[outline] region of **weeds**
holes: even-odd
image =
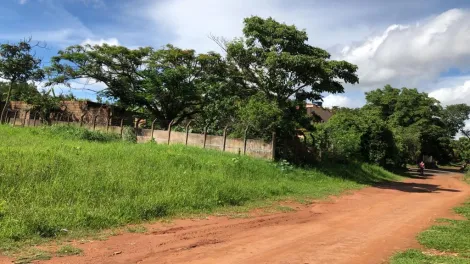
[[[100,133],[90,136],[79,128],[63,127],[39,128],[19,128],[0,126],[0,247],[7,250],[19,243],[32,243],[99,230],[171,216],[185,214],[210,213],[223,207],[244,206],[261,201],[286,198],[310,200],[338,194],[346,190],[357,189],[370,182],[396,178],[396,176],[372,165],[360,164],[327,168],[300,169],[284,163],[278,164],[258,159],[189,147],[152,144],[125,144],[114,136]]]
[[[82,254],[83,250],[79,248],[74,247],[71,245],[66,245],[57,250],[56,255],[60,257],[69,256],[78,255]]]

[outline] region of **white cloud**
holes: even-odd
[[[116,46],[120,45],[119,40],[115,38],[103,39],[96,40],[88,38],[86,40],[81,43],[81,45],[89,44],[93,46],[96,45],[100,45],[107,44],[112,46]]]
[[[354,108],[361,107],[364,103],[357,100],[354,100],[344,95],[330,94],[323,98],[323,106],[329,108],[331,108],[335,106],[341,107],[345,107]]]
[[[306,29],[310,39],[310,43],[323,48],[328,48],[334,45],[359,40],[370,34],[372,26],[366,26],[360,22],[352,24],[346,21],[361,15],[367,15],[368,11],[357,7],[344,8],[345,12],[340,17],[331,14],[337,13],[338,8],[342,8],[344,4],[331,4],[325,1],[321,4],[312,5],[299,2],[287,5],[285,1],[277,0],[260,0],[256,1],[246,0],[200,0],[196,1],[190,0],[166,0],[162,1],[148,1],[152,3],[144,8],[148,16],[159,28],[163,28],[168,34],[173,35],[171,43],[184,48],[192,48],[202,52],[213,50],[220,51],[219,47],[208,38],[209,34],[225,37],[229,39],[242,36],[243,19],[255,15],[263,17],[272,17],[279,21],[289,24],[294,24],[300,29]]]
[[[344,47],[343,52],[336,57],[359,65],[360,86],[367,88],[374,88],[381,87],[385,84],[415,86],[437,79],[439,74],[451,68],[468,68],[470,61],[470,16],[470,10],[453,9],[413,25],[391,25],[380,35],[373,37],[358,45]]]
[[[27,3],[28,0],[19,0],[19,4],[23,5]]]
[[[437,99],[444,105],[457,104],[464,103],[470,105],[470,80],[466,80],[462,85],[452,87],[448,87],[440,88],[429,93],[429,96]]]

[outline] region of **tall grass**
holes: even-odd
[[[359,188],[370,182],[393,179],[394,175],[372,165],[359,164],[354,166],[323,169],[298,169],[288,165],[224,153],[180,146],[168,146],[151,143],[145,144],[133,144],[120,141],[115,136],[68,127],[36,128],[14,128],[0,125],[0,246],[31,239],[53,237],[76,230],[98,230],[183,213],[209,212],[222,206],[240,206],[250,202],[276,198],[296,197],[309,198],[318,198],[340,193],[345,190]]]

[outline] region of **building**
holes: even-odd
[[[134,120],[132,114],[120,108],[104,104],[83,100],[76,100],[72,101],[61,101],[58,106],[58,109],[51,111],[51,120],[58,121],[81,122],[91,124],[96,116],[96,124],[106,124],[110,119],[110,125],[119,125],[121,119],[124,119],[126,124],[132,124]],[[19,101],[10,101],[8,109],[8,118],[13,118],[16,116],[17,120],[27,120],[38,119],[39,117],[38,113],[34,110],[33,106],[25,102]],[[4,105],[4,103],[0,103],[0,107]]]
[[[333,115],[332,111],[328,109],[323,108],[321,102],[316,102],[314,103],[307,103],[306,106],[307,113],[309,116],[313,116],[318,122],[327,122]]]

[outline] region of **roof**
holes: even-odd
[[[333,116],[333,113],[329,110],[317,105],[313,104],[306,104],[307,113],[310,115],[314,114],[314,115],[318,116],[321,120],[322,121],[326,122],[327,121]]]

